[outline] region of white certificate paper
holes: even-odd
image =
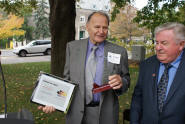
[[[41,75],[39,76],[37,85],[32,94],[31,101],[39,104],[44,105],[52,106],[58,110],[62,111],[65,113],[67,113],[68,108],[69,108],[73,93],[76,85],[75,84],[68,81],[67,81],[55,76],[43,72],[39,74]]]

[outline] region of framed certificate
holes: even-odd
[[[72,97],[76,86],[77,85],[71,82],[58,77],[44,72],[41,72],[39,75],[36,86],[32,94],[31,98],[31,102],[37,103],[38,104],[52,106],[56,109],[65,113],[67,113],[69,107],[72,99]]]

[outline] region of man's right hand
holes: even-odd
[[[45,113],[51,113],[55,111],[55,108],[52,106],[38,106],[38,109],[43,111]]]

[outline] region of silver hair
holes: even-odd
[[[181,43],[179,42],[185,41],[185,26],[183,24],[176,22],[170,22],[163,24],[155,28],[155,31],[154,32],[156,37],[156,34],[162,31],[167,30],[173,30],[173,31],[175,38],[176,43]]]

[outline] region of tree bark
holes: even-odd
[[[76,13],[75,4],[75,0],[49,0],[50,8],[50,13],[49,18],[51,37],[51,48],[52,46],[51,55],[51,73],[57,76],[58,76],[62,77],[64,68],[65,60],[66,46],[67,42],[68,42],[75,39],[75,21]]]

